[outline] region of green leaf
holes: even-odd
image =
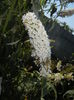
[[[45,5],[46,1],[47,0],[40,0],[40,5],[43,6]]]
[[[6,19],[3,29],[3,34],[5,32],[9,21],[10,21],[12,13],[12,12],[14,9],[15,3],[16,5],[16,0],[14,1],[13,2],[10,8],[7,16]]]
[[[73,100],[74,100],[74,90],[69,90],[66,92],[65,93],[63,96],[64,100],[67,100],[65,99],[70,100],[71,97],[72,99]]]
[[[50,94],[51,90],[54,92],[55,100],[57,100],[57,93],[55,87],[54,88],[53,84],[49,83],[51,82],[48,82],[46,78],[42,78],[42,85],[41,96],[42,98],[46,96],[48,94]]]
[[[8,45],[15,45],[21,40],[17,40],[17,41],[9,43],[6,44]]]

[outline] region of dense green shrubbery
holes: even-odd
[[[0,3],[0,76],[4,77],[3,78],[2,85],[2,89],[1,100],[10,100],[8,99],[15,100],[24,100],[27,95],[28,100],[41,100],[39,99],[43,100],[43,96],[45,99],[45,100],[49,100],[50,97],[50,100],[54,100],[58,98],[58,100],[63,100],[63,98],[67,98],[64,100],[69,100],[67,94],[69,94],[72,99],[73,96],[73,99],[72,100],[74,99],[74,91],[72,91],[73,87],[74,89],[73,81],[69,81],[63,80],[56,84],[48,78],[48,79],[41,77],[37,71],[32,71],[38,68],[34,68],[37,67],[34,63],[32,58],[31,57],[31,49],[29,41],[28,43],[28,38],[27,31],[24,30],[24,25],[23,27],[22,21],[21,19],[23,14],[27,12],[31,7],[31,3],[25,0],[1,0]],[[66,92],[67,90],[71,90],[70,91]],[[33,68],[31,70],[31,67],[35,67]],[[41,98],[42,96],[42,99]]]
[[[28,38],[27,33],[28,32],[24,30],[24,26],[22,25],[22,21],[21,19],[24,12],[26,13],[26,12],[29,8],[29,6],[26,6],[26,1],[20,0],[1,0],[0,3],[0,9],[1,7],[0,12],[0,48],[1,46],[0,51],[0,76],[4,77],[3,78],[3,82],[2,87],[3,87],[2,92],[2,100],[6,99],[7,97],[7,100],[8,100],[9,97],[13,100],[17,94],[18,93],[14,93],[18,90],[16,90],[13,94],[13,90],[14,91],[12,79],[16,77],[19,73],[19,72],[23,67],[27,66],[27,63],[30,58],[30,54],[31,50],[30,48],[30,44],[26,42],[25,44],[25,42]],[[15,96],[10,97],[12,95],[11,94]]]

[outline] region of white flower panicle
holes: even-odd
[[[65,10],[60,12],[59,15],[59,16],[63,17],[68,16],[72,16],[74,13],[74,7],[73,9]]]
[[[32,56],[39,60],[40,64],[42,64],[42,66],[47,66],[45,65],[51,66],[47,64],[46,63],[50,62],[51,58],[51,52],[50,45],[49,41],[48,36],[44,28],[44,27],[39,19],[37,19],[36,15],[34,13],[30,12],[29,12],[25,15],[23,15],[22,20],[23,18],[23,23],[28,31],[29,36],[31,45],[33,46]]]

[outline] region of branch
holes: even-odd
[[[73,1],[74,3],[74,0],[68,0],[68,2],[72,3]]]
[[[65,10],[60,12],[59,15],[59,16],[63,17],[68,16],[72,16],[74,13],[74,9],[68,9],[70,10]]]

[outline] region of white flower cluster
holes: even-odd
[[[22,18],[23,19],[23,23],[28,31],[29,36],[31,45],[33,46],[32,56],[39,60],[40,64],[42,64],[43,67],[43,63],[45,67],[47,65],[45,64],[48,60],[49,63],[51,59],[51,52],[50,45],[49,41],[48,36],[44,28],[44,27],[39,19],[37,19],[36,15],[34,13],[30,12],[29,11],[26,15],[24,14]]]
[[[55,76],[55,82],[58,82],[62,79],[64,79],[64,76],[62,74],[58,73],[56,73]]]

